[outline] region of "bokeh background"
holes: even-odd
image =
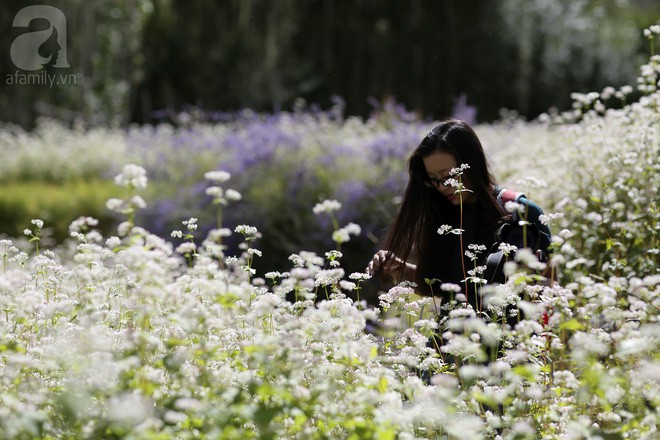
[[[262,111],[290,110],[299,97],[327,109],[337,96],[344,100],[346,114],[368,116],[380,102],[391,99],[426,117],[441,117],[466,107],[474,113],[463,113],[481,122],[498,119],[502,108],[514,110],[530,119],[554,106],[560,109],[570,106],[570,92],[601,90],[606,85],[614,87],[634,81],[637,66],[648,50],[640,30],[654,23],[660,15],[660,5],[654,0],[417,0],[406,1],[386,0],[202,0],[184,1],[162,0],[54,0],[30,1],[5,0],[0,11],[0,47],[7,49],[20,30],[11,26],[16,12],[29,4],[48,4],[61,9],[67,18],[69,71],[77,76],[77,87],[1,87],[0,120],[32,128],[41,115],[72,123],[121,125],[173,120],[182,109],[193,108],[215,113],[246,108]],[[5,49],[0,69],[3,77],[16,71]]]
[[[405,157],[436,119],[452,115],[476,125],[490,151],[502,158],[498,172],[499,179],[522,177],[533,169],[533,159],[516,175],[503,150],[528,138],[513,128],[515,122],[571,109],[571,94],[634,83],[640,65],[648,58],[648,42],[641,30],[658,21],[660,4],[650,0],[410,0],[226,0],[4,1],[0,13],[0,44],[4,56],[0,58],[0,234],[18,236],[34,217],[46,220],[45,242],[59,243],[68,236],[68,224],[82,214],[96,217],[107,234],[122,219],[105,209],[105,200],[120,195],[111,180],[127,162],[145,166],[151,181],[137,222],[164,238],[190,216],[200,218],[198,241],[216,224],[215,207],[206,193],[205,171],[226,170],[233,175],[228,185],[244,195],[223,213],[224,226],[256,225],[264,236],[259,245],[265,256],[255,264],[264,270],[288,267],[287,256],[302,249],[322,252],[332,247],[332,219],[312,214],[312,206],[325,198],[335,198],[345,205],[336,218],[340,227],[352,221],[361,225],[363,233],[345,246],[347,269],[360,270],[383,237],[405,184]],[[51,85],[9,84],[9,77],[22,74],[10,58],[9,47],[25,29],[12,26],[16,13],[28,5],[48,4],[61,10],[66,17],[68,69],[46,65],[39,73],[67,76],[68,81]],[[44,58],[58,50],[55,33],[39,50]],[[46,20],[32,20],[28,31],[49,29]],[[543,203],[556,202],[551,194],[536,194]],[[488,130],[488,124],[500,124],[501,130]]]

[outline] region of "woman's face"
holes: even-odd
[[[459,193],[456,192],[456,188],[449,185],[445,185],[445,181],[450,175],[450,169],[458,167],[457,159],[451,154],[443,152],[437,152],[423,158],[423,162],[426,172],[427,181],[452,203],[457,206],[460,202]],[[462,194],[462,199],[464,203],[473,203],[476,201],[474,193],[470,191],[464,191]],[[470,189],[469,183],[463,175],[461,181],[466,189]]]

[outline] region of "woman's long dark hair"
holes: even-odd
[[[439,152],[452,154],[459,165],[468,164],[469,168],[463,172],[463,182],[467,181],[476,199],[474,207],[479,214],[479,221],[487,233],[494,231],[497,224],[504,215],[492,193],[496,182],[491,172],[480,141],[471,127],[463,121],[452,119],[447,119],[442,121],[431,130],[412,153],[408,161],[409,181],[399,210],[390,230],[385,246],[388,253],[388,261],[395,256],[402,260],[416,263],[417,267],[415,279],[422,293],[430,293],[424,281],[425,277],[434,276],[434,268],[447,267],[438,258],[447,261],[451,258],[459,258],[459,255],[450,255],[450,249],[437,249],[441,244],[437,231],[440,225],[449,224],[458,227],[457,208],[435,188],[430,188],[424,183],[429,179],[422,159]],[[403,274],[403,267],[399,267],[399,275]]]

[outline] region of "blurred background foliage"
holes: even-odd
[[[53,117],[71,124],[124,126],[129,123],[146,123],[164,120],[176,121],[176,114],[191,107],[209,112],[250,108],[261,112],[291,108],[298,97],[327,108],[335,95],[345,99],[345,114],[366,116],[386,100],[394,100],[424,117],[436,118],[453,113],[482,122],[498,119],[502,108],[511,109],[530,119],[552,107],[569,108],[571,92],[600,90],[607,85],[616,86],[631,83],[647,49],[640,31],[660,17],[660,3],[650,0],[410,0],[201,0],[185,1],[163,0],[49,0],[33,1],[5,0],[0,11],[0,46],[8,49],[19,31],[11,26],[16,12],[29,4],[48,4],[59,8],[67,16],[69,69],[49,68],[51,72],[76,74],[76,83],[50,86],[6,86],[5,77],[16,72],[8,53],[1,59],[0,120],[32,129],[40,116]]]
[[[313,215],[312,206],[325,198],[336,198],[345,205],[338,218],[341,225],[356,221],[363,229],[361,237],[346,244],[345,268],[361,270],[391,221],[406,181],[405,158],[434,119],[451,115],[473,123],[494,122],[492,131],[484,123],[477,126],[504,180],[533,172],[541,152],[566,145],[547,140],[530,123],[533,139],[512,131],[519,115],[529,120],[554,107],[559,111],[571,108],[571,92],[588,92],[635,83],[639,65],[648,58],[648,43],[640,30],[659,20],[660,2],[647,0],[351,0],[192,0],[47,0],[27,1],[5,0],[0,11],[0,46],[6,50],[0,68],[0,235],[19,236],[32,218],[43,218],[47,225],[44,241],[59,242],[68,236],[68,224],[82,214],[98,218],[106,235],[120,219],[105,209],[105,200],[119,195],[111,180],[125,163],[139,163],[149,171],[148,208],[139,215],[139,224],[165,238],[187,218],[200,217],[200,237],[216,224],[203,174],[216,168],[232,172],[231,186],[244,196],[224,214],[226,227],[246,223],[256,226],[265,234],[259,245],[265,256],[256,263],[260,270],[289,267],[287,256],[302,249],[324,252],[330,247],[331,219]],[[75,84],[35,85],[8,84],[8,77],[19,72],[8,55],[11,44],[22,31],[11,25],[18,10],[32,4],[48,4],[59,8],[66,16],[68,68],[45,67],[47,74],[75,74]],[[557,202],[550,191],[537,198],[548,209]],[[539,178],[552,178],[558,168],[536,170]],[[34,19],[31,31],[45,25]],[[521,153],[530,157],[519,163]]]

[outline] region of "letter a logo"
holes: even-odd
[[[58,68],[66,68],[70,67],[67,60],[66,51],[66,18],[62,11],[54,7],[46,5],[33,5],[21,9],[14,18],[13,27],[26,28],[25,32],[14,39],[10,49],[10,56],[13,63],[21,70],[32,71],[41,69],[48,64]],[[37,30],[31,31],[27,30],[31,22],[36,19],[45,19],[48,23],[48,28],[44,30]],[[49,47],[51,53],[44,57],[39,53],[46,43],[55,39]]]

